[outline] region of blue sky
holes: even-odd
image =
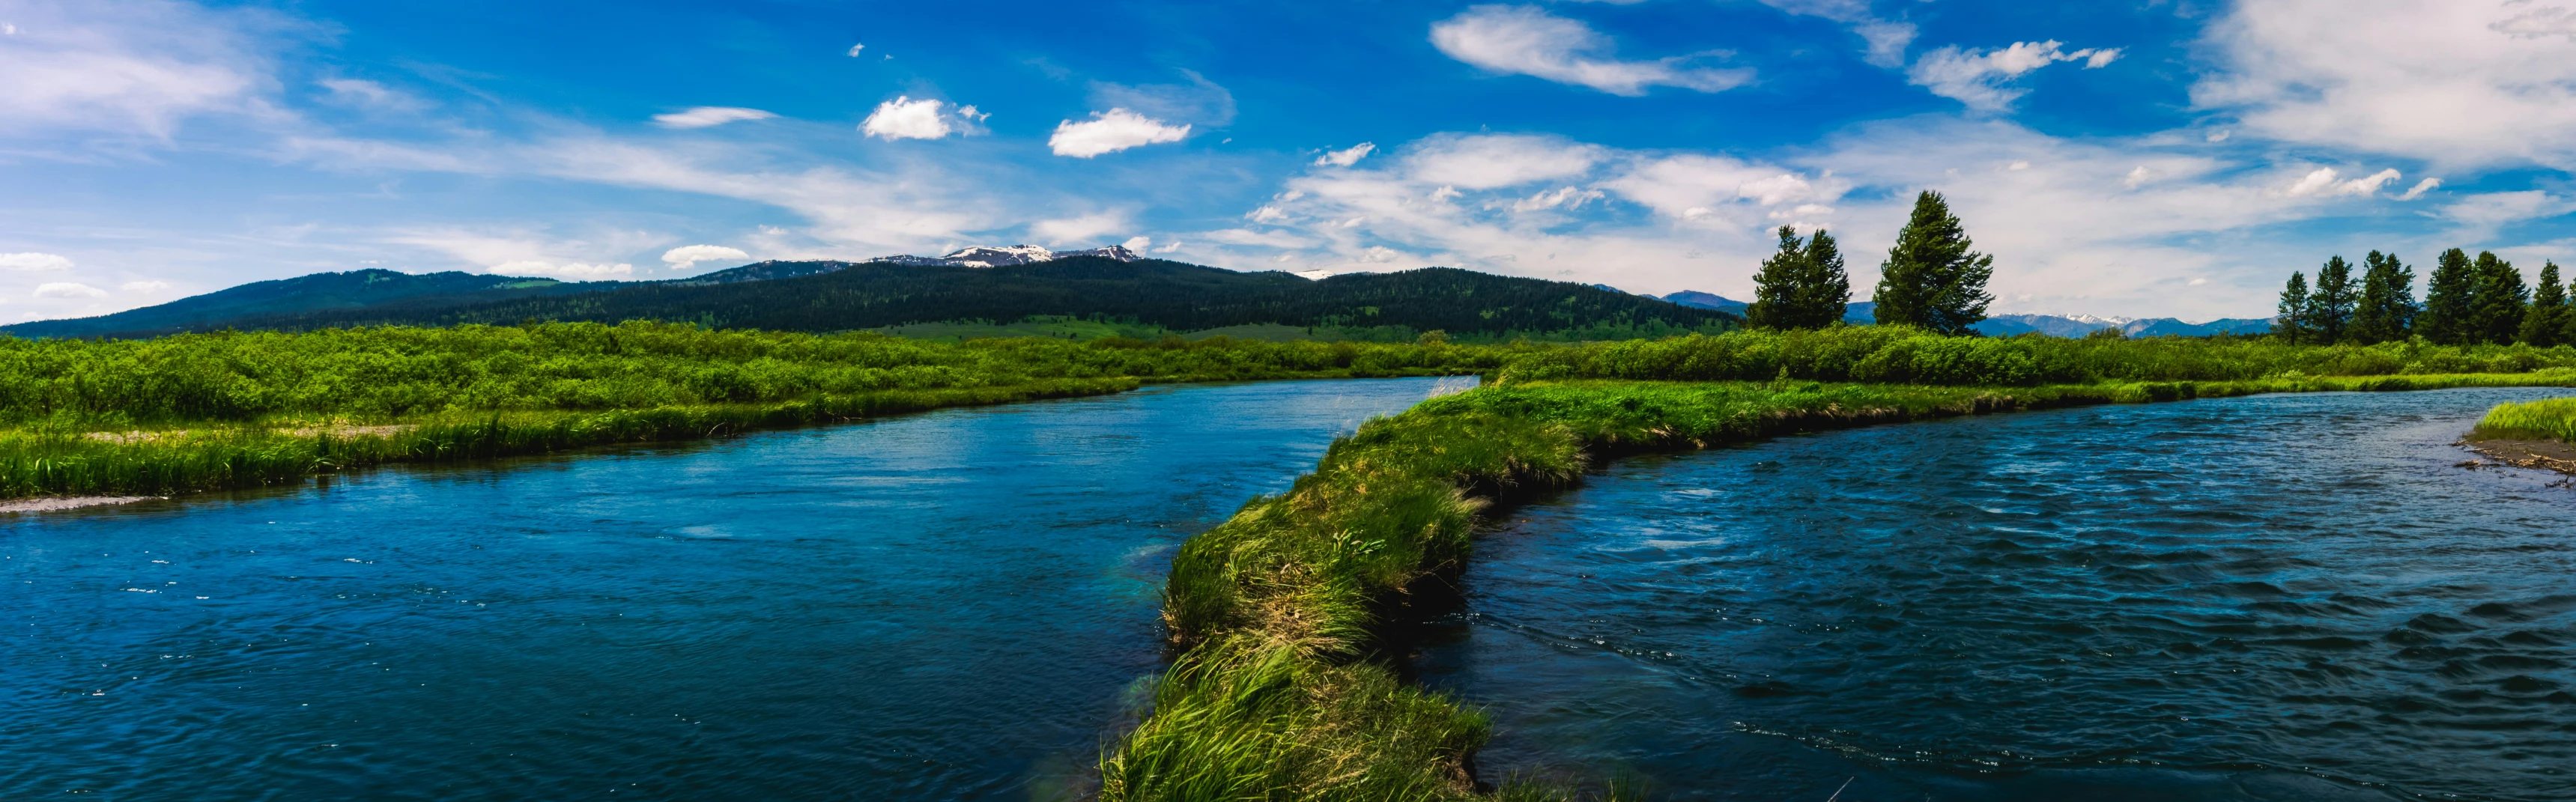
[[[2441,248],[2495,249],[2529,268],[2576,250],[2568,172],[2576,156],[2576,12],[2548,0],[2287,0],[2042,3],[1971,0],[1657,0],[1529,3],[555,2],[0,0],[0,320],[108,313],[261,279],[371,267],[621,279],[672,278],[768,258],[860,258],[1022,242],[1068,249],[1124,242],[1167,258],[1237,269],[1339,272],[1450,265],[1660,293],[1693,288],[1743,298],[1779,224],[1841,236],[1862,296],[1914,192],[1944,191],[1996,265],[1996,311],[2201,318],[2264,316],[2288,271],[2381,248],[2423,265]]]

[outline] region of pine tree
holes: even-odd
[[[1874,294],[1876,321],[1883,325],[1895,324],[1914,325],[1945,334],[1967,334],[1971,325],[1985,318],[1985,308],[1994,298],[1984,290],[1992,274],[1992,257],[1971,251],[1972,243],[1959,219],[1952,214],[1941,194],[1926,190],[1920,194],[1910,216],[1882,268],[1882,278]]]
[[[2277,317],[2272,330],[2290,344],[2298,344],[2307,338],[2307,327],[2302,320],[2309,310],[2310,296],[2305,276],[2295,270],[2280,298]]]
[[[2539,277],[2539,283],[2524,319],[2517,340],[2533,346],[2545,348],[2567,343],[2565,336],[2570,314],[2567,294],[2561,282],[2558,268],[2553,261],[2545,262]]]
[[[2415,325],[2416,332],[2435,344],[2446,345],[2464,345],[2475,341],[2471,328],[2477,280],[2471,260],[2462,249],[2454,248],[2441,253],[2428,280],[2425,301]]]
[[[1753,280],[1756,286],[1754,301],[1746,307],[1746,325],[1757,328],[1798,328],[1793,322],[1801,282],[1805,275],[1803,244],[1792,226],[1778,228],[1779,246],[1775,254],[1763,261]]]
[[[1842,320],[1850,303],[1851,291],[1844,260],[1838,249],[1838,242],[1828,231],[1818,230],[1808,241],[1803,261],[1807,272],[1800,297],[1801,328],[1827,328]]]
[[[2374,250],[2365,257],[2365,271],[2350,328],[2352,339],[2363,344],[2404,340],[2409,337],[2417,310],[2412,295],[2413,271],[2393,254],[2383,254]]]
[[[2357,303],[2357,291],[2351,276],[2349,264],[2338,255],[2332,257],[2321,267],[2301,321],[2302,325],[2314,333],[2316,343],[2332,344],[2344,341]]]
[[[2519,333],[2528,306],[2529,290],[2518,271],[2510,263],[2489,252],[2481,252],[2475,262],[2475,286],[2471,332],[2476,342],[2503,344],[2513,343]]]

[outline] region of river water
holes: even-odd
[[[2548,473],[2454,467],[2470,455],[2450,444],[2493,403],[2567,394],[2557,390],[2455,390],[2417,393],[2287,395],[2006,415],[1798,436],[1737,449],[1621,460],[1567,494],[1519,508],[1483,540],[1465,579],[1468,601],[1414,662],[1423,679],[1491,709],[1500,737],[1479,759],[1490,779],[1509,769],[1625,774],[1674,799],[1840,800],[2576,800],[2576,492]]]
[[[1432,379],[1162,387],[1116,396],[939,412],[709,443],[609,450],[452,469],[383,469],[303,488],[0,518],[0,687],[0,799],[1025,799],[1058,796],[1086,770],[1123,710],[1122,690],[1158,666],[1157,590],[1172,546],[1311,468],[1334,435],[1425,398]]]

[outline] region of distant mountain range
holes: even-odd
[[[2201,323],[2187,323],[2175,318],[2137,319],[2113,317],[2013,314],[1992,316],[1971,327],[1992,337],[2034,332],[2061,337],[2080,337],[2102,329],[2120,329],[2125,336],[2136,337],[2169,335],[2199,337],[2227,334],[2251,335],[2269,332],[2273,319],[2222,319]],[[1681,305],[1742,315],[1749,303],[1697,291],[1681,291],[1659,297]],[[1857,325],[1874,324],[1874,302],[1854,302],[1847,306],[1844,321]]]
[[[1106,258],[1122,262],[1135,262],[1139,257],[1124,247],[1115,245],[1101,248],[1056,253],[1043,247],[1024,244],[1004,247],[980,246],[969,247],[938,257],[899,255],[880,257],[872,261],[912,266],[987,267],[1030,264],[1064,258],[1086,256]]]
[[[1410,339],[1420,332],[1440,329],[1459,339],[1610,339],[1731,330],[1740,322],[1735,315],[1577,284],[1439,268],[1309,279],[1277,271],[1248,273],[1139,257],[1121,246],[1060,254],[1030,245],[1007,248],[968,248],[940,257],[894,257],[858,263],[832,261],[762,262],[683,279],[640,282],[570,282],[454,272],[422,275],[366,270],[253,283],[166,304],[91,318],[30,322],[0,329],[20,337],[134,337],[227,329],[297,330],[360,325],[513,324],[528,320],[601,321],[652,319],[770,330],[837,331],[956,321],[1016,322],[1036,317],[1067,317],[1130,323],[1182,332],[1264,326],[1263,334],[1363,339]]]

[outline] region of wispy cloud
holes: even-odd
[[[653,120],[662,127],[677,129],[695,129],[723,125],[728,123],[776,118],[777,114],[759,109],[736,107],[695,107],[680,112],[668,113],[654,116]]]
[[[1430,40],[1441,52],[1455,59],[1496,73],[1528,75],[1559,83],[1582,86],[1617,95],[1637,96],[1654,86],[1670,86],[1711,93],[1733,88],[1753,80],[1750,69],[1721,69],[1687,66],[1690,56],[1650,61],[1624,61],[1613,57],[1614,42],[1581,22],[1556,16],[1536,7],[1489,5],[1475,7],[1431,26]]]
[[[1908,71],[1909,81],[1941,96],[1957,100],[1978,111],[2000,111],[2029,90],[2008,86],[2016,78],[2054,63],[2080,61],[2087,70],[2103,67],[2120,57],[2120,49],[2082,49],[2069,52],[2061,51],[2062,43],[2052,40],[2037,42],[2020,42],[1992,51],[1946,47],[1926,53]]]

